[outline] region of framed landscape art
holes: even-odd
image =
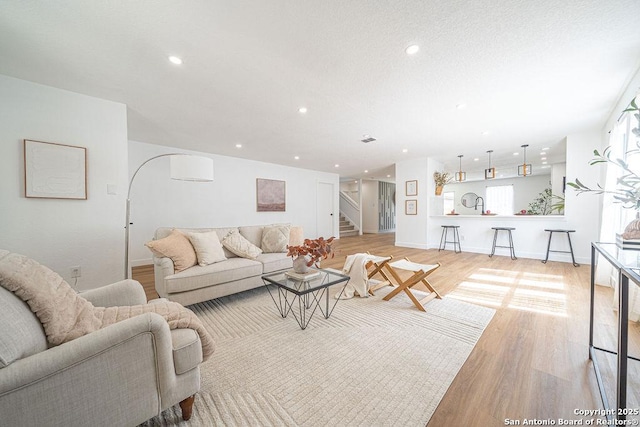
[[[257,178],[256,182],[257,194],[257,212],[284,212],[286,209],[286,182],[284,181]]]

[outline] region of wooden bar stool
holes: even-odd
[[[496,247],[506,248],[510,248],[510,256],[512,260],[516,260],[512,236],[512,230],[516,229],[512,227],[491,227],[494,231],[494,236],[492,250],[489,256],[490,258],[494,255]],[[504,246],[496,245],[497,241],[498,233],[500,231],[507,231],[508,235],[509,246]]]
[[[435,298],[442,299],[439,294],[428,281],[426,277],[433,273],[436,269],[440,267],[440,262],[432,265],[419,264],[411,261],[406,258],[386,265],[392,279],[392,284],[397,286],[394,290],[384,297],[383,300],[388,301],[401,292],[404,291],[418,309],[422,311],[426,311],[424,305]],[[411,288],[419,283],[424,284],[430,292],[425,298],[419,300],[411,293]],[[405,270],[413,273],[409,278],[403,281],[396,270]]]
[[[575,230],[555,229],[546,229],[543,231],[549,232],[549,238],[547,248],[546,256],[542,263],[547,263],[549,256],[549,252],[566,253],[571,253],[572,262],[574,267],[578,267],[580,265],[576,263],[573,251],[572,244],[570,236],[570,233],[575,232]],[[568,240],[570,251],[550,250],[551,241],[554,232],[566,233]]]
[[[443,228],[439,247],[439,251],[446,249],[446,243],[453,243],[454,253],[461,253],[460,239],[458,230],[459,226],[445,225],[440,226]],[[449,229],[452,229],[453,235],[453,241],[447,241]],[[457,249],[455,248],[457,244]]]

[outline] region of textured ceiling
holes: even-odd
[[[129,139],[330,172],[352,177],[393,175],[392,163],[409,157],[433,156],[457,167],[457,154],[487,162],[486,151],[493,148],[495,160],[521,150],[519,145],[530,144],[532,153],[559,143],[567,134],[602,125],[625,86],[640,64],[640,0],[445,1],[425,0],[226,1],[192,0],[114,1],[59,0],[53,1],[5,0],[0,3],[0,73],[126,104],[129,112]],[[420,45],[419,53],[409,57],[403,50],[412,43]],[[172,65],[166,58],[173,54],[185,60],[182,66]],[[378,139],[368,145],[360,142],[365,133]],[[309,109],[305,116],[297,112],[301,105]],[[460,102],[468,107],[455,109]]]

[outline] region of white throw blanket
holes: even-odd
[[[170,329],[194,329],[200,338],[203,352],[203,360],[207,360],[214,351],[214,341],[200,321],[192,311],[175,302],[165,301],[149,304],[130,306],[106,307],[96,307],[90,302],[79,295],[55,272],[27,257],[0,249],[0,286],[10,291],[27,303],[42,325],[49,343],[55,346],[69,341],[115,323],[144,313],[153,312],[162,316],[166,319]]]
[[[368,297],[369,283],[366,265],[369,261],[377,258],[376,256],[364,253],[359,253],[347,256],[344,266],[342,270],[343,274],[351,276],[342,294],[337,294],[335,298],[344,299],[348,299],[353,298],[356,294],[362,297]]]

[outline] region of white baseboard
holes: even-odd
[[[153,265],[153,259],[151,258],[147,258],[149,259],[145,259],[131,260],[130,263],[131,267],[136,267],[140,266]]]
[[[516,246],[515,253],[516,257],[521,258],[544,260],[546,252],[522,252],[518,251]],[[556,253],[551,252],[549,255],[549,261],[570,263],[572,262],[570,254]],[[490,248],[480,247],[465,247],[464,243],[462,243],[461,248],[463,252],[477,253],[489,255],[491,252]],[[510,250],[507,248],[496,248],[495,255],[500,256],[510,256]],[[590,258],[576,256],[575,259],[577,264],[590,264]],[[438,249],[440,245],[436,244],[429,245],[429,249]],[[453,250],[452,245],[448,244],[446,250]],[[401,245],[396,242],[396,246],[404,246],[406,245]],[[415,246],[406,246],[410,248]]]
[[[428,245],[426,244],[419,244],[411,242],[403,242],[395,241],[395,246],[411,248],[420,249],[429,249]]]

